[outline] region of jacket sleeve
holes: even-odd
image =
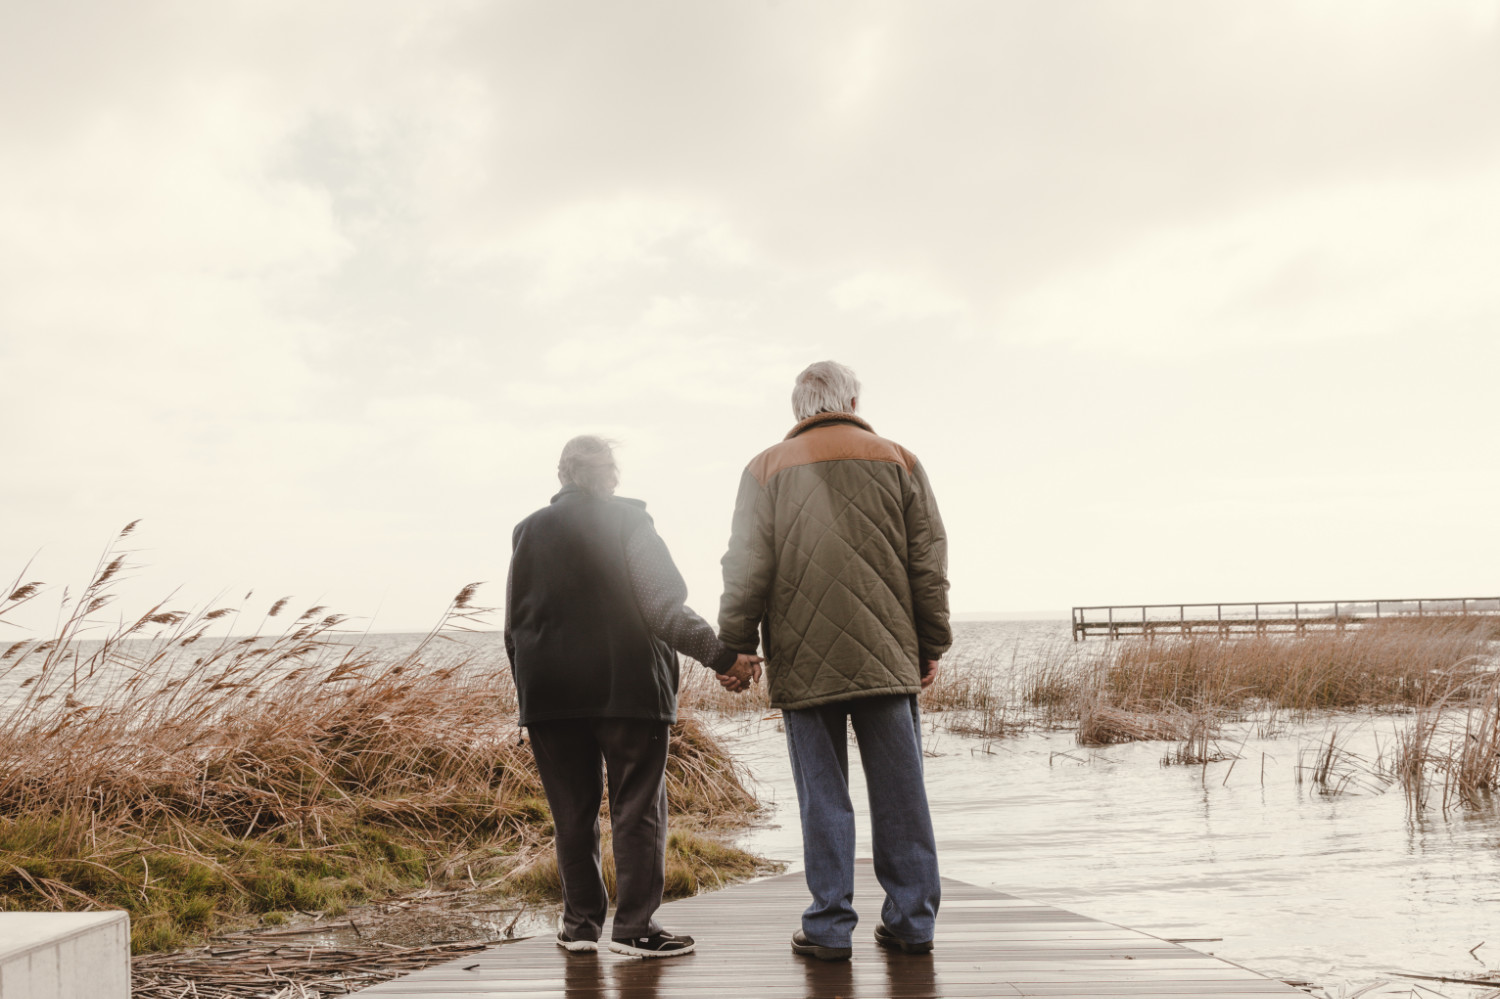
[[[508,570],[506,588],[506,601],[504,631],[504,643],[507,657],[513,664],[515,652],[515,645],[511,629],[511,602],[513,573]]]
[[[724,644],[737,652],[754,653],[759,645],[759,627],[764,616],[775,571],[774,530],[774,513],[769,493],[747,468],[742,476],[734,510],[728,550],[722,559],[723,585],[719,616],[719,637]]]
[[[506,597],[504,621],[504,644],[513,680],[515,679],[515,643],[512,631],[512,615],[514,568],[514,553],[519,537],[519,525],[513,534],[512,549],[512,559],[507,571],[506,588]]]
[[[915,462],[910,481],[910,491],[905,503],[905,520],[908,550],[907,566],[913,602],[920,657],[923,661],[939,659],[952,646],[952,635],[949,621],[946,532],[926,474],[920,462]]]
[[[720,673],[734,666],[736,654],[720,643],[712,627],[686,604],[687,587],[663,540],[650,524],[643,524],[631,535],[626,547],[627,570],[635,599],[643,619],[653,634],[681,653]]]

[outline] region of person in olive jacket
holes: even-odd
[[[801,816],[807,883],[813,898],[791,943],[795,952],[828,960],[848,959],[857,916],[852,906],[855,827],[848,787],[847,727],[851,719],[868,785],[876,874],[886,894],[874,938],[883,947],[917,954],[931,951],[940,886],[933,830],[925,792],[917,694],[935,679],[939,660],[952,643],[947,600],[946,535],[926,473],[911,451],[878,436],[856,412],[860,386],[851,369],[831,361],[813,364],[799,375],[791,398],[798,422],[784,440],[754,458],[742,475],[724,567],[718,635],[727,647],[746,654],[762,647],[771,704],[781,709]]]
[[[613,497],[619,474],[609,441],[584,435],[566,443],[559,464],[560,493],[515,527],[507,591],[505,641],[518,696],[521,726],[526,727],[555,826],[555,844],[565,903],[556,943],[571,952],[596,951],[609,905],[601,867],[599,814],[606,770],[619,896],[609,949],[634,957],[673,957],[693,951],[693,938],[666,932],[654,918],[662,899],[667,831],[665,773],[670,725],[676,721],[679,651],[714,670],[725,688],[740,691],[760,677],[759,657],[737,654],[719,642],[711,626],[684,604],[687,588],[642,501]]]

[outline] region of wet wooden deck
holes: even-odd
[[[946,878],[934,953],[922,957],[887,952],[874,944],[872,935],[883,895],[867,860],[857,867],[855,904],[862,914],[851,962],[828,963],[792,955],[788,941],[809,898],[800,872],[764,880],[664,905],[658,919],[670,930],[695,936],[697,953],[676,959],[627,959],[602,950],[598,955],[568,955],[546,935],[494,948],[359,992],[369,999],[478,999],[482,997],[598,999],[801,999],[805,997],[889,997],[903,999],[1034,996],[1138,999],[1148,996],[1180,997],[1305,996],[1303,992],[1232,964],[1146,934]]]

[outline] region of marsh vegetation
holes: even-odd
[[[181,610],[159,604],[130,619],[103,624],[130,566],[126,528],[77,596],[66,598],[55,635],[0,645],[0,905],[14,909],[120,908],[131,912],[133,950],[139,953],[182,947],[224,930],[312,916],[331,919],[362,903],[432,886],[456,885],[534,899],[555,893],[555,872],[547,877],[551,820],[531,755],[515,726],[514,688],[503,662],[475,663],[444,637],[481,619],[474,586],[461,590],[429,633],[392,652],[346,642],[340,616],[318,606],[294,613],[279,599],[250,620],[249,605]],[[705,727],[688,716],[672,730],[667,789],[675,835],[669,853],[668,892],[681,896],[759,871],[764,863],[722,842],[717,835],[746,821],[758,806],[739,768]],[[0,621],[49,590],[24,576],[0,592]]]

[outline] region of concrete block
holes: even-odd
[[[69,913],[24,913],[0,912],[0,999],[130,999],[130,940],[128,914],[122,911]]]

